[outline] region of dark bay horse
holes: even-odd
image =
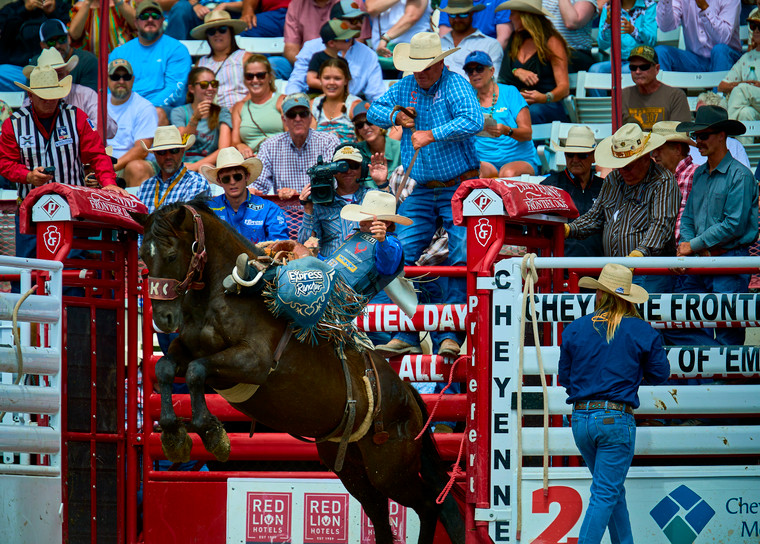
[[[222,424],[206,407],[204,385],[232,394],[225,396],[232,406],[252,418],[276,430],[306,437],[324,437],[343,424],[347,400],[346,374],[350,379],[356,404],[356,420],[351,432],[357,431],[376,402],[363,376],[366,367],[364,356],[350,346],[345,348],[347,375],[333,345],[324,340],[313,346],[291,339],[278,350],[289,323],[270,314],[261,295],[235,296],[223,293],[222,281],[234,266],[236,257],[244,251],[254,258],[261,252],[222,222],[201,201],[164,206],[153,214],[133,216],[146,228],[140,254],[150,271],[149,288],[155,324],[164,332],[179,330],[179,335],[155,367],[161,395],[162,446],[167,457],[173,462],[189,460],[191,443],[184,423],[176,417],[172,404],[172,384],[176,376],[184,376],[191,395],[192,419],[186,427],[199,434],[206,449],[222,461],[229,457],[230,443]],[[388,498],[415,510],[420,520],[419,543],[432,543],[439,516],[453,543],[464,542],[464,527],[461,514],[452,495],[440,506],[434,502],[447,477],[429,432],[414,440],[424,425],[426,410],[417,392],[397,375],[384,359],[370,352],[376,371],[386,440],[376,439],[373,426],[359,439],[348,444],[342,468],[336,473],[348,491],[358,500],[373,523],[378,544],[392,544],[393,537],[389,521]],[[316,443],[321,460],[332,469],[338,455],[338,443],[326,441]],[[251,397],[249,384],[259,386]],[[276,351],[280,361],[274,366]]]

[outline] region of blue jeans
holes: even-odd
[[[168,22],[165,33],[174,38],[180,40],[191,39],[190,32],[193,28],[203,23],[203,20],[196,15],[191,4],[186,0],[178,0],[167,13],[166,18]],[[240,36],[261,37],[278,37],[283,35],[285,19],[287,8],[280,9],[256,14],[257,26],[251,28],[240,33]],[[240,19],[241,12],[229,12],[233,19]]]
[[[633,283],[645,289],[649,293],[671,293],[673,286],[673,276],[667,275],[635,275],[633,278]]]
[[[598,62],[589,67],[588,72],[591,73],[611,73],[611,61],[601,61],[603,62]],[[586,93],[588,97],[605,97],[610,95],[609,91],[600,89],[587,89]],[[622,64],[622,73],[630,73],[629,63],[625,60]]]
[[[565,110],[563,103],[561,102],[543,103],[535,103],[529,105],[529,110],[531,117],[531,121],[533,125],[538,124],[550,123],[556,121],[569,122],[569,118]]]
[[[596,409],[598,410],[574,410],[572,416],[572,429],[575,442],[592,476],[591,495],[582,524],[578,540],[579,544],[597,544],[601,542],[605,528],[609,528],[611,544],[634,544],[625,497],[624,483],[634,455],[636,428],[633,415],[615,410]]]
[[[438,217],[442,220],[442,224],[449,237],[449,256],[443,264],[449,266],[466,264],[466,228],[453,223],[451,200],[458,186],[429,189],[418,183],[412,192],[399,207],[398,213],[412,219],[413,224],[409,226],[400,226],[397,231],[397,235],[403,247],[405,264],[412,267],[430,243],[436,230]],[[446,303],[453,304],[466,302],[466,280],[462,278],[442,278],[439,282],[441,289],[440,300],[430,300],[429,303]],[[449,338],[456,341],[461,345],[464,339],[464,332],[433,332],[431,336],[435,352],[444,339]],[[402,333],[395,337],[414,344],[420,343],[415,333]]]
[[[683,50],[671,46],[661,45],[655,47],[661,70],[667,71],[700,72],[729,71],[741,56],[741,51],[737,51],[724,44],[716,44],[712,50],[709,58],[699,56],[691,51]]]

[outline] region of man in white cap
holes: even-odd
[[[645,132],[635,123],[629,123],[601,142],[595,149],[595,159],[598,166],[614,169],[605,179],[600,193],[590,210],[565,227],[566,238],[583,238],[602,230],[604,255],[616,257],[667,256],[675,254],[674,227],[681,197],[673,173],[651,160],[650,152],[665,143],[665,137]],[[634,277],[634,282],[651,292],[666,293],[671,291],[670,276],[642,275]]]
[[[198,196],[210,196],[210,187],[207,180],[198,173],[190,170],[184,166],[183,159],[185,151],[192,146],[195,141],[195,135],[190,135],[185,143],[177,127],[172,125],[157,127],[153,141],[153,146],[149,148],[142,142],[145,150],[154,154],[159,169],[159,173],[143,182],[138,189],[137,196],[148,208],[149,213],[156,211],[159,207],[176,202],[188,201]]]
[[[588,126],[576,125],[569,129],[564,147],[554,143],[555,150],[564,154],[566,162],[566,168],[559,172],[551,171],[547,177],[542,180],[541,184],[557,187],[566,191],[571,197],[581,216],[591,209],[602,188],[604,180],[595,174],[593,167],[596,143],[593,131]],[[596,257],[604,255],[601,233],[596,233],[582,240],[574,239],[565,239],[564,256],[577,256]]]
[[[98,182],[106,189],[126,195],[125,191],[116,185],[116,178],[110,158],[106,155],[104,146],[92,123],[83,111],[61,101],[71,90],[71,76],[66,76],[60,82],[56,70],[49,66],[35,67],[31,72],[29,86],[16,81],[16,85],[28,93],[31,101],[30,106],[23,106],[4,121],[0,134],[0,175],[12,182],[19,184],[18,197],[20,203],[32,189],[52,181],[73,185],[83,186],[85,175],[83,163],[88,163],[94,171]],[[34,235],[23,235],[18,231],[18,214],[16,220],[16,256],[36,257],[36,244]]]
[[[247,187],[250,181],[257,178],[262,168],[261,161],[257,158],[244,159],[241,153],[233,146],[219,150],[215,166],[203,165],[200,170],[202,175],[208,180],[221,186],[225,192],[211,199],[208,204],[217,216],[228,223],[238,232],[253,243],[275,240],[287,240],[289,236],[285,216],[281,208],[274,203],[251,193]]]
[[[456,52],[457,48],[443,52],[438,34],[423,31],[415,35],[408,44],[399,43],[393,51],[394,65],[398,70],[413,72],[391,88],[371,106],[367,114],[368,121],[382,128],[398,125],[402,127],[401,161],[417,184],[414,191],[401,205],[399,212],[413,220],[414,227],[400,226],[398,234],[405,251],[405,264],[412,265],[431,241],[439,217],[449,237],[449,255],[446,265],[463,265],[466,261],[466,229],[453,223],[451,200],[461,181],[479,177],[479,164],[473,138],[483,128],[484,120],[480,105],[468,81],[446,69],[443,59]],[[458,355],[463,336],[452,332],[431,334],[439,354],[453,357]],[[441,303],[464,303],[466,298],[465,283],[463,278],[450,278]],[[418,348],[415,342],[394,337],[384,354],[406,354]]]

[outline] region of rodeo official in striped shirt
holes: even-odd
[[[22,107],[3,123],[0,138],[0,173],[10,181],[19,184],[18,195],[20,203],[32,189],[52,181],[74,185],[85,185],[84,163],[89,163],[103,189],[128,194],[116,185],[116,178],[110,157],[106,155],[104,146],[92,123],[83,111],[62,101],[71,89],[72,77],[67,75],[59,82],[57,71],[48,65],[32,69],[29,86],[14,82],[27,92],[31,101],[31,106]],[[36,257],[36,236],[20,234],[18,214],[16,214],[16,257]]]
[[[597,199],[591,209],[572,223],[564,225],[567,238],[584,238],[602,229],[605,256],[621,257],[662,256],[675,255],[675,242],[674,231],[676,218],[680,206],[681,194],[673,174],[650,158],[650,152],[664,144],[666,140],[662,135],[645,132],[636,124],[630,123],[625,125],[597,146],[595,154],[597,166],[616,169],[608,175]],[[645,276],[639,275],[634,277],[634,283],[644,287],[648,292],[663,293],[671,292],[671,276]]]

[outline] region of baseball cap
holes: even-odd
[[[133,70],[129,62],[125,59],[115,59],[108,64],[108,75],[114,74],[118,68],[122,68],[126,70],[128,74],[133,75]]]
[[[473,51],[468,54],[463,65],[464,67],[468,64],[473,63],[488,67],[493,66],[493,62],[490,56],[486,53],[482,51]]]
[[[333,157],[333,162],[341,160],[346,160],[361,164],[363,163],[363,158],[361,153],[358,148],[351,145],[346,145],[338,149],[337,149]]]
[[[366,115],[370,107],[370,103],[366,101],[362,101],[362,102],[356,105],[353,109],[352,121],[356,119],[360,115]]]
[[[351,29],[347,22],[339,19],[331,19],[321,27],[320,34],[322,40],[325,44],[331,40],[344,40],[356,37],[361,33],[357,30]]]
[[[143,0],[137,7],[136,12],[136,16],[140,15],[144,12],[150,10],[157,12],[163,16],[163,11],[160,5],[154,0]]]
[[[350,19],[367,15],[367,13],[361,9],[356,0],[341,0],[331,8],[330,15],[330,19]]]
[[[633,48],[630,53],[628,59],[629,60],[635,57],[638,57],[655,64],[659,64],[657,53],[656,55],[655,49],[650,46],[640,45]]]
[[[45,42],[48,40],[62,36],[68,35],[68,30],[65,24],[60,19],[48,19],[40,26],[39,33],[40,42]]]
[[[288,95],[283,102],[282,107],[283,114],[287,114],[291,109],[298,107],[302,107],[310,110],[310,104],[309,97],[304,93],[293,93],[295,94]]]

